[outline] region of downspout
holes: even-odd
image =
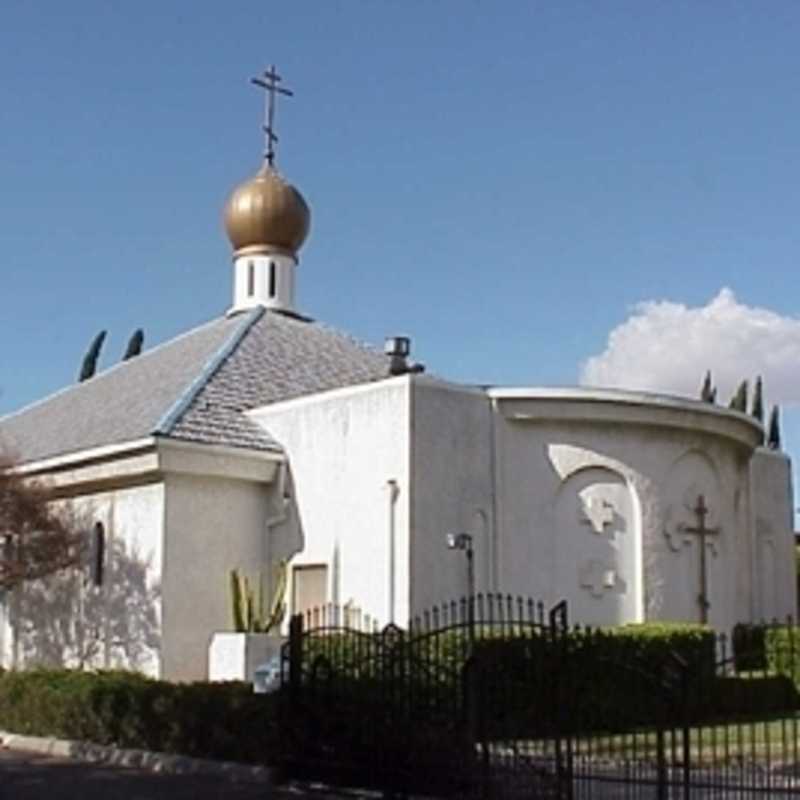
[[[277,511],[265,519],[265,533],[263,553],[263,563],[272,565],[271,550],[272,539],[271,534],[272,529],[286,521],[288,517],[288,510],[292,501],[287,486],[288,471],[286,461],[278,463],[277,488],[278,499],[277,504]],[[287,582],[286,589],[287,596],[291,596],[293,589]],[[269,590],[270,594],[274,587],[270,584]],[[288,577],[289,584],[291,580],[291,573]],[[269,580],[272,581],[272,575]]]
[[[272,527],[286,521],[288,515],[287,510],[289,507],[291,500],[286,486],[287,482],[287,472],[286,461],[278,463],[278,469],[277,487],[279,498],[277,512],[265,520],[265,525],[268,535]]]
[[[393,478],[386,481],[388,492],[388,607],[388,617],[389,623],[395,623],[396,601],[395,595],[396,571],[396,503],[400,493],[397,481]]]

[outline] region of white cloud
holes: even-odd
[[[763,375],[766,399],[784,405],[800,405],[800,318],[785,317],[767,309],[746,306],[738,302],[732,290],[724,288],[705,306],[694,308],[667,301],[649,301],[636,305],[630,318],[611,331],[605,351],[588,359],[581,367],[581,383],[585,385],[659,391],[697,397],[706,370],[711,368],[715,384],[719,388],[718,400],[725,404],[741,379]]]

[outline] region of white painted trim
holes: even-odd
[[[27,477],[47,477],[60,490],[91,484],[96,486],[157,480],[167,471],[187,471],[192,473],[271,482],[278,465],[286,461],[283,453],[177,440],[165,437],[148,437],[128,442],[95,448],[37,462],[31,462],[14,468],[14,473]],[[214,462],[227,464],[216,467]],[[165,458],[172,461],[165,466]]]
[[[286,400],[265,405],[243,412],[246,416],[255,417],[262,413],[300,408],[322,402],[364,394],[388,386],[386,385],[408,383],[413,376],[409,374],[397,376],[388,376],[388,358],[387,360],[387,378],[329,390]]]
[[[752,451],[760,443],[763,431],[758,421],[746,414],[699,401],[641,392],[631,392],[614,390],[507,388],[489,390],[489,396],[496,400],[499,412],[505,419],[524,421],[556,421],[582,423],[598,426],[613,424],[659,426],[703,432],[732,440]]]
[[[699,411],[718,416],[746,421],[758,431],[763,427],[749,415],[710,403],[683,397],[652,392],[615,389],[602,389],[577,387],[490,387],[486,391],[489,396],[499,401],[510,400],[555,400],[577,402],[615,403],[623,405],[643,405],[693,411]]]
[[[77,451],[36,461],[27,462],[13,468],[14,473],[22,475],[31,475],[43,472],[75,468],[87,463],[108,460],[122,456],[137,454],[155,447],[156,439],[152,436],[147,436],[139,439]]]
[[[279,468],[285,461],[284,455],[268,451],[252,450],[180,441],[161,437],[157,444],[158,464],[160,474],[180,473],[201,476],[210,476],[233,480],[242,480],[268,484],[274,482]]]
[[[268,461],[283,463],[286,459],[285,454],[280,451],[243,448],[211,443],[196,442],[168,437],[157,437],[156,443],[159,450],[170,449],[201,453],[210,453],[215,455],[260,461]]]

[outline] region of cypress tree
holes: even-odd
[[[762,377],[758,376],[755,383],[753,397],[751,414],[756,419],[763,424],[764,420],[763,393]]]
[[[748,380],[743,380],[739,385],[735,393],[729,403],[729,408],[743,413],[747,413],[748,397]]]
[[[769,420],[767,445],[770,449],[777,450],[781,450],[780,424],[779,421],[779,407],[776,405],[772,407]]]
[[[96,371],[98,358],[107,332],[102,329],[97,335],[92,342],[84,357],[79,375],[78,381],[81,382],[93,377]]]
[[[700,399],[705,402],[713,402],[712,398],[713,394],[711,371],[709,369],[705,375],[700,395]]]
[[[140,328],[134,331],[129,340],[124,354],[122,360],[125,361],[140,354],[142,349],[144,338],[143,330]]]
[[[751,414],[762,426],[762,430],[759,443],[762,447],[765,443],[765,436],[763,430],[764,421],[763,388],[761,376],[757,376],[755,383],[751,410]]]

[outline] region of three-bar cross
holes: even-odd
[[[275,97],[277,93],[287,96],[293,96],[293,92],[278,85],[282,78],[276,71],[275,65],[271,65],[269,70],[264,71],[263,75],[251,79],[252,83],[264,89],[266,93],[265,112],[264,123],[262,127],[265,135],[265,158],[268,164],[272,167],[275,157],[275,145],[279,140],[274,130],[275,106]]]
[[[709,512],[704,496],[700,494],[697,500],[697,504],[693,510],[697,519],[697,527],[687,527],[682,530],[686,533],[697,535],[699,540],[699,546],[700,592],[698,596],[698,602],[700,609],[700,620],[701,624],[707,624],[710,605],[708,593],[707,552],[706,554],[707,536],[718,534],[718,529],[706,527],[706,518]]]

